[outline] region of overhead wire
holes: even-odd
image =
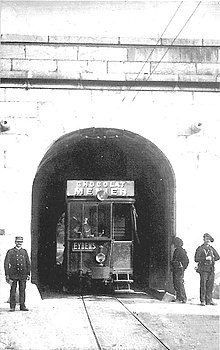
[[[169,50],[173,45],[176,40],[188,23],[195,13],[202,2],[203,1],[199,1],[199,2],[187,20],[171,43],[168,47],[164,54],[163,54],[161,58],[154,68],[148,77],[145,82],[147,82],[155,71]],[[133,102],[139,93],[139,92],[143,90],[141,88],[135,95],[133,98],[131,102]]]
[[[167,30],[171,23],[175,17],[178,11],[182,5],[183,3],[183,1],[181,1],[174,13],[173,15],[166,26],[164,30],[157,41],[155,46],[154,46],[146,60],[138,73],[135,79],[135,81],[137,80],[144,68],[148,62],[149,59],[160,42],[163,36]],[[126,97],[126,96],[126,94],[122,100],[123,103]],[[129,91],[131,88],[128,89],[128,90]]]

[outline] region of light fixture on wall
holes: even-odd
[[[1,120],[0,125],[0,132],[5,132],[9,130],[10,130],[10,126],[7,120]]]
[[[189,137],[190,136],[200,132],[202,128],[202,123],[200,122],[198,123],[196,123],[191,125],[180,133],[177,135],[180,136]]]

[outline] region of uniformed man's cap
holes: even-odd
[[[16,236],[15,239],[15,241],[18,241],[23,242],[23,237],[21,236]]]
[[[214,242],[214,238],[210,235],[211,234],[205,233],[203,236],[204,239],[205,237],[209,239],[211,241],[209,242]]]

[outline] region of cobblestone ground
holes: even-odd
[[[71,297],[63,298],[60,297],[45,299],[40,302],[36,306],[26,305],[30,307],[30,312],[20,312],[19,309],[12,313],[8,311],[9,307],[9,303],[1,303],[0,308],[0,349],[29,350],[61,350],[96,349],[93,335],[89,325],[88,320],[83,308],[83,304],[79,297]],[[218,305],[202,307],[198,305],[198,301],[190,301],[186,304],[179,304],[146,298],[136,298],[126,297],[121,299],[125,305],[145,323],[166,345],[171,350],[219,350],[219,300],[217,300]],[[102,315],[100,315],[100,329],[102,321]],[[122,321],[122,327],[126,327],[126,324]],[[123,328],[118,331],[123,335]],[[111,323],[109,323],[109,329],[111,332]],[[119,349],[116,344],[114,349]],[[123,350],[123,346],[119,347]]]

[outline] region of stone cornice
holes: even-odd
[[[173,38],[161,38],[163,39],[155,38],[133,37],[97,37],[75,36],[49,36],[30,35],[8,34],[1,34],[1,42],[6,43],[25,43],[58,44],[77,44],[84,45],[82,44],[97,45],[132,45],[139,46],[137,45],[146,46],[171,46],[198,46],[202,47],[209,46],[215,46],[220,47],[220,40],[212,39],[185,39],[177,38],[173,44]]]

